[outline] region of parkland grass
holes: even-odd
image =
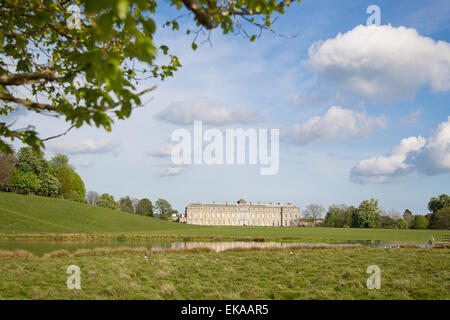
[[[222,237],[229,239],[256,238],[260,237],[272,240],[287,240],[291,239],[320,241],[325,240],[343,241],[348,240],[369,240],[427,242],[432,234],[437,241],[442,240],[442,235],[449,232],[445,230],[409,230],[375,229],[321,228],[268,227],[216,226],[199,226],[163,221],[159,219],[127,213],[117,210],[112,210],[66,200],[34,196],[30,196],[0,192],[0,232],[7,235],[28,234],[82,234],[127,235],[131,237],[135,235],[191,237],[196,240],[207,239],[217,240]]]
[[[421,248],[385,249],[351,248],[353,249],[340,249],[261,250],[216,252],[169,252],[146,255],[138,250],[112,253],[103,251],[96,254],[91,251],[81,252],[70,257],[66,251],[43,258],[33,258],[23,253],[0,259],[0,299],[446,299],[450,299],[450,270],[449,249],[425,249]],[[68,265],[78,265],[81,270],[81,290],[69,290],[66,286]],[[365,284],[369,275],[366,271],[369,265],[377,265],[381,270],[381,289],[369,290]]]

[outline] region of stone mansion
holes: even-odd
[[[241,199],[235,204],[205,204],[195,203],[189,204],[186,208],[186,224],[205,225],[247,226],[298,226],[300,217],[300,208],[288,203],[287,205],[279,204],[248,204],[245,200]]]

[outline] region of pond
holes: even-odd
[[[173,241],[169,242],[151,241],[58,241],[36,240],[0,240],[0,250],[13,250],[20,249],[28,251],[38,256],[57,250],[64,249],[73,252],[79,249],[92,249],[102,247],[116,248],[119,247],[144,247],[155,250],[168,249],[180,250],[181,249],[208,248],[220,252],[228,249],[257,247],[262,248],[285,248],[299,246],[311,247],[316,246],[338,247],[347,246],[351,246],[355,244],[360,244],[364,247],[375,248],[389,248],[397,245],[397,243],[374,241],[356,241],[337,243],[322,243],[300,242],[253,242],[249,241],[223,242],[199,242]],[[417,244],[424,248],[426,244]]]

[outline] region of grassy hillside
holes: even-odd
[[[274,238],[289,237],[304,239],[366,240],[399,241],[416,241],[427,242],[432,234],[439,241],[444,233],[449,233],[444,230],[400,230],[313,228],[284,228],[262,227],[195,226],[164,221],[149,217],[140,216],[119,211],[97,207],[65,200],[34,196],[29,196],[0,192],[0,233],[16,234],[21,233],[94,233],[103,234],[107,233],[183,235],[195,236],[260,237]]]
[[[7,233],[40,233],[44,232],[59,233],[136,233],[140,232],[144,233],[156,230],[163,232],[177,231],[181,227],[187,227],[180,224],[171,223],[158,219],[127,213],[117,210],[112,210],[66,200],[34,196],[28,196],[11,193],[0,193],[0,232]]]

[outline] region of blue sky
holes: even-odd
[[[273,26],[277,32],[296,37],[284,38],[265,31],[253,44],[238,35],[222,35],[218,29],[211,33],[211,45],[203,42],[195,52],[190,47],[192,37],[184,35],[190,19],[180,20],[181,31],[175,32],[159,27],[155,38],[156,42],[168,45],[172,53],[179,57],[183,66],[174,78],[158,84],[157,91],[143,98],[146,107],[135,110],[129,119],[116,123],[111,134],[92,127],[82,128],[46,145],[47,157],[62,151],[71,154],[71,160],[85,181],[87,189],[113,194],[117,198],[127,195],[137,198],[166,198],[181,213],[189,202],[232,202],[241,198],[255,202],[291,202],[303,208],[313,202],[327,207],[333,203],[358,205],[363,199],[378,198],[383,209],[401,212],[408,208],[416,214],[425,214],[429,197],[450,191],[450,98],[450,3],[445,1],[339,1],[306,0],[294,4]],[[259,176],[259,165],[197,165],[176,169],[165,154],[172,131],[178,128],[192,129],[192,123],[180,123],[180,118],[193,119],[209,119],[211,128],[281,128],[279,174],[272,176]],[[44,138],[67,128],[63,121],[24,113],[18,119],[18,124],[36,123]],[[365,8],[374,4],[381,8],[381,27],[365,27],[368,16]],[[180,15],[175,9],[162,3],[156,19],[160,27],[167,18]],[[156,83],[149,81],[139,84],[144,88]],[[188,115],[195,108],[200,111]]]

